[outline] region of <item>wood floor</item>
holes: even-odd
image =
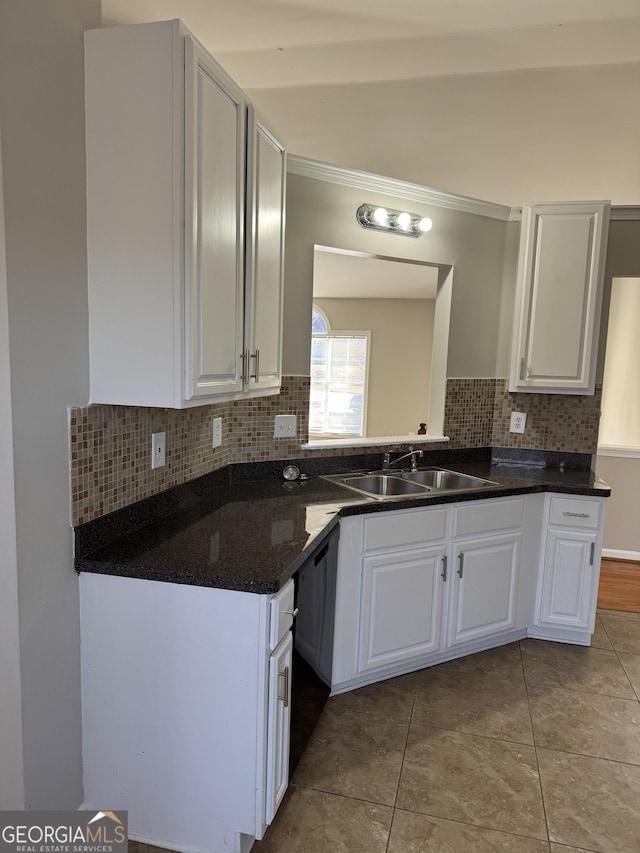
[[[603,558],[601,562],[600,582],[597,606],[599,608],[632,612],[640,612],[640,562],[617,560]]]

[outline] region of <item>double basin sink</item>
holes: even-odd
[[[350,490],[378,500],[388,500],[396,498],[416,498],[425,497],[430,493],[461,492],[471,491],[497,485],[495,482],[436,467],[425,467],[414,471],[406,470],[386,470],[325,475],[322,478]]]

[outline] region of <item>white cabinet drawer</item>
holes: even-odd
[[[478,501],[465,505],[453,507],[453,536],[474,535],[491,531],[512,529],[521,527],[523,518],[524,500],[521,498],[491,502]]]
[[[401,545],[405,546],[430,541],[444,539],[446,534],[446,507],[436,509],[394,512],[365,518],[364,527],[364,551],[380,548],[393,547]]]
[[[291,628],[293,623],[294,599],[295,586],[292,578],[278,593],[274,595],[270,602],[270,649],[274,650],[278,645],[286,633]]]
[[[569,526],[575,528],[590,528],[594,529],[599,526],[601,505],[599,501],[582,500],[563,498],[550,498],[549,524],[557,526]]]

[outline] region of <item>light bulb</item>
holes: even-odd
[[[418,226],[419,230],[423,232],[429,231],[432,227],[432,222],[430,218],[424,217],[419,221]]]
[[[396,218],[396,222],[399,227],[406,229],[410,226],[411,222],[411,215],[406,212],[401,212]]]
[[[373,214],[373,218],[378,224],[383,225],[387,224],[388,220],[388,213],[386,209],[382,207],[379,207],[374,210]]]

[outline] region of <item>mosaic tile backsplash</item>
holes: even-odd
[[[101,405],[70,409],[71,520],[75,527],[127,505],[233,463],[258,462],[318,456],[318,451],[300,451],[300,444],[306,440],[308,428],[309,377],[284,376],[280,395],[180,410]],[[533,394],[509,394],[505,379],[454,378],[447,380],[444,432],[451,441],[430,444],[430,450],[484,447],[523,447],[538,450],[555,450],[593,454],[596,450],[602,388],[598,387],[593,397]],[[273,439],[273,419],[276,414],[297,414],[297,436],[293,439]],[[150,470],[150,437],[153,432],[166,432],[166,465],[160,469]],[[528,413],[526,434],[520,435],[509,433],[510,413],[515,410]],[[220,448],[211,448],[212,418],[223,418],[223,442]],[[352,455],[353,448],[322,450],[322,456]],[[372,454],[387,449],[367,448]]]

